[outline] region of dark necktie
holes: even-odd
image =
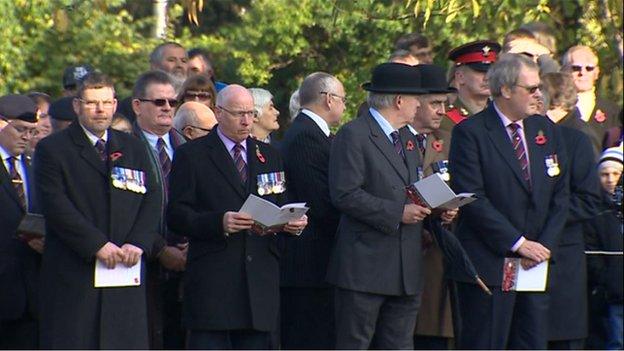
[[[161,168],[163,177],[166,185],[168,184],[167,180],[171,169],[171,161],[167,153],[166,148],[166,144],[162,138],[158,138],[156,145],[158,151],[159,161]]]
[[[405,155],[400,141],[400,137],[398,131],[395,131],[390,134],[395,151],[404,159],[405,159]]]
[[[242,156],[242,151],[243,153],[244,149],[241,144],[235,144],[233,148],[234,154],[234,162],[242,182],[244,184],[246,183],[248,175],[247,174],[247,166]]]
[[[12,183],[17,195],[19,203],[23,209],[26,209],[26,201],[23,181],[20,175],[17,170],[17,161],[18,161],[16,157],[9,157],[8,159],[9,163],[10,173],[9,175]]]
[[[95,144],[95,148],[101,161],[105,162],[106,160],[106,147],[105,142],[103,139],[99,139]]]
[[[509,125],[509,127],[512,133],[511,135],[513,147],[518,161],[520,165],[523,178],[526,181],[530,189],[531,184],[529,171],[528,166],[528,160],[524,144],[520,134],[520,127],[517,123],[513,123]]]
[[[415,136],[417,141],[418,147],[421,153],[421,155],[424,155],[425,154],[426,146],[426,134],[420,134],[420,133]]]

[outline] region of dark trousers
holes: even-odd
[[[336,288],[335,292],[336,336],[336,349],[357,349],[362,350],[369,349],[374,335],[375,341],[374,348],[383,349],[413,349],[413,336],[420,299],[420,295],[401,296],[391,296],[374,294]]]
[[[190,330],[188,337],[188,349],[195,350],[205,349],[214,350],[226,350],[239,349],[264,350],[269,349],[270,343],[270,333],[253,330],[208,331],[207,330]]]
[[[548,295],[544,293],[525,293],[503,292],[497,287],[492,289],[492,296],[486,295],[476,284],[457,283],[459,306],[462,322],[462,330],[458,342],[458,349],[543,349],[547,348],[548,314]]]
[[[184,349],[186,345],[186,331],[182,326],[182,289],[181,291],[183,274],[172,274],[163,286],[164,307],[163,326],[163,339],[164,349]]]
[[[28,316],[26,316],[18,320],[0,321],[0,349],[4,350],[7,349],[38,349],[39,344],[38,325],[38,321]]]
[[[432,336],[414,335],[414,350],[447,350],[452,349],[451,344],[452,338],[441,337],[437,336]]]
[[[585,339],[573,339],[569,340],[548,341],[548,349],[553,350],[580,350],[584,349],[585,345]]]
[[[334,288],[296,288],[280,288],[281,300],[281,349],[332,349],[335,345],[334,300]]]

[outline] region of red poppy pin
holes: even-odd
[[[266,163],[266,160],[262,153],[261,153],[258,145],[256,145],[256,155],[258,159],[261,163]]]
[[[601,123],[605,122],[606,118],[606,116],[604,112],[599,109],[597,109],[594,118],[597,121],[595,122]]]
[[[442,152],[443,146],[443,140],[436,140],[432,142],[432,148],[437,152]]]
[[[543,131],[541,130],[540,130],[535,138],[535,143],[538,145],[542,145],[546,144],[547,140],[546,136],[545,136]]]
[[[408,140],[406,144],[406,149],[407,151],[411,151],[414,150],[414,146],[415,147],[413,142],[411,141],[413,140]]]
[[[124,155],[120,152],[118,151],[110,154],[110,160],[114,162],[115,161]]]

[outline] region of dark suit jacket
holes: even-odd
[[[311,118],[300,112],[287,131],[282,142],[282,154],[284,158],[288,188],[289,200],[295,202],[306,202],[310,209],[308,213],[309,220],[308,225],[300,237],[291,237],[283,236],[279,238],[282,255],[280,266],[282,286],[297,287],[326,287],[325,279],[329,257],[339,218],[339,212],[331,203],[329,195],[328,172],[331,141]]]
[[[610,128],[622,126],[622,122],[618,117],[619,107],[611,102],[597,97],[595,106],[590,119],[587,123],[592,133],[591,136],[592,143],[596,149],[602,151],[602,145],[605,135]],[[600,112],[604,113],[605,119],[600,121],[596,117]]]
[[[522,177],[520,165],[508,135],[492,104],[486,109],[457,125],[453,130],[450,157],[451,182],[455,192],[474,192],[479,199],[461,208],[456,234],[472,260],[480,276],[490,286],[500,286],[504,258],[522,234],[528,239],[537,241],[549,249],[555,258],[560,235],[567,218],[569,197],[568,178],[568,161],[564,141],[555,125],[543,116],[531,117],[524,120],[524,130],[530,165],[532,191]],[[546,174],[545,157],[557,154],[561,172],[558,176],[550,177]],[[534,141],[540,130],[548,140],[540,146]],[[465,277],[457,277],[462,281],[473,283]]]
[[[231,156],[215,130],[211,133],[177,148],[170,177],[170,197],[168,207],[168,224],[172,230],[187,234],[190,241],[185,279],[184,316],[185,326],[189,329],[219,330],[252,329],[267,331],[273,330],[276,324],[279,302],[279,280],[278,253],[275,235],[258,236],[246,230],[226,237],[223,230],[223,217],[226,211],[238,211],[251,193],[257,195],[257,175],[283,171],[282,161],[277,151],[266,144],[247,138],[248,183],[243,187]],[[284,195],[262,196],[273,203],[282,204]],[[261,162],[258,152],[266,162]]]
[[[421,286],[421,252],[420,248],[422,223],[407,225],[401,223],[404,205],[409,202],[404,188],[418,179],[417,169],[421,162],[413,135],[407,128],[401,128],[400,135],[406,157],[404,162],[373,117],[368,113],[351,121],[341,128],[332,144],[329,172],[330,195],[333,203],[342,213],[336,237],[336,243],[329,262],[327,279],[329,283],[344,289],[386,295],[413,295],[419,293]],[[410,150],[405,146],[410,143]]]
[[[589,137],[579,130],[560,126],[570,160],[570,210],[566,224],[560,238],[557,262],[551,267],[550,282],[550,311],[549,340],[558,340],[581,339],[587,337],[587,287],[586,264],[584,249],[583,225],[600,211],[601,200],[600,195],[600,186],[595,164],[595,158]]]
[[[108,129],[107,154],[121,153],[121,157],[114,161],[102,162],[78,122],[74,122],[66,129],[40,141],[35,159],[35,174],[36,184],[46,222],[47,233],[42,265],[41,296],[41,347],[46,348],[147,348],[147,328],[144,278],[139,287],[107,288],[94,288],[95,254],[108,240],[120,247],[127,242],[143,249],[145,258],[150,253],[158,228],[160,191],[149,169],[148,156],[141,142],[129,134]],[[141,194],[112,187],[110,175],[112,166],[144,171],[146,180],[147,193]]]
[[[34,318],[38,318],[37,307],[38,298],[37,291],[39,276],[40,254],[33,250],[24,242],[16,238],[16,231],[25,213],[18,201],[18,198],[6,168],[2,162],[0,166],[0,284],[0,320],[13,320],[21,318],[27,313]],[[29,212],[40,212],[37,208],[34,184],[30,165],[23,154],[22,159],[22,165],[26,173],[23,180],[28,190],[28,202]]]

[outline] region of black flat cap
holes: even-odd
[[[492,64],[496,61],[498,54],[501,50],[501,46],[497,42],[489,40],[479,40],[481,41],[476,41],[465,44],[451,50],[448,55],[448,59],[454,61],[456,66],[465,65],[475,70],[483,72],[487,72],[491,64]]]
[[[30,98],[25,95],[10,94],[5,96],[0,97],[0,116],[5,119],[10,120],[21,120],[32,123],[36,123],[38,120],[38,112],[37,105]]]
[[[73,97],[63,97],[53,102],[50,106],[48,113],[50,117],[57,120],[72,121],[77,120],[77,116],[73,108]]]
[[[439,94],[456,92],[457,91],[454,87],[450,87],[447,82],[445,70],[441,67],[436,65],[430,64],[423,64],[418,66],[421,72],[422,86],[427,92],[432,94],[441,93]]]
[[[400,94],[424,94],[428,92],[422,88],[421,73],[419,67],[398,63],[393,63],[389,62],[380,64],[373,69],[371,82],[363,84],[362,88],[368,91],[377,93]]]
[[[62,80],[63,84],[63,87],[67,89],[71,88],[75,88],[84,78],[88,74],[94,71],[94,69],[91,65],[85,64],[80,65],[75,65],[67,67],[64,71]]]

